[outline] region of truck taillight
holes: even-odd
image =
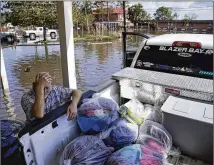
[[[165,92],[173,95],[179,96],[180,95],[180,91],[175,89],[169,88],[165,88]]]
[[[180,41],[176,41],[174,42],[173,42],[172,46],[177,47],[188,47],[197,48],[201,48],[201,43],[199,42],[192,42]]]

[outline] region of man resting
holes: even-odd
[[[43,118],[45,114],[46,114],[60,106],[63,103],[68,101],[72,99],[72,101],[67,110],[68,121],[76,117],[77,113],[77,105],[81,97],[81,92],[77,90],[74,90],[60,86],[53,86],[51,85],[52,79],[49,73],[44,72],[40,72],[40,73],[36,75],[35,82],[33,82],[33,88],[23,95],[21,101],[21,105],[23,109],[26,114],[27,121],[28,123],[30,122],[36,118]]]

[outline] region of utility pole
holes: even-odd
[[[125,1],[123,1],[123,14],[124,28],[124,32],[126,32],[126,14]]]

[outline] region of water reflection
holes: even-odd
[[[20,39],[19,45],[24,44],[32,44],[37,43],[44,40],[44,38],[40,36],[41,37],[36,37],[36,39],[35,40],[31,40],[29,37],[25,37]],[[51,39],[51,37],[46,37],[46,40],[49,41],[54,42],[59,40],[59,38],[58,37],[54,39]]]

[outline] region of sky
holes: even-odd
[[[194,13],[198,16],[197,19],[198,20],[213,20],[213,2],[196,2],[192,1],[182,2],[169,2],[159,2],[151,1],[153,2],[143,1],[145,2],[139,1],[133,1],[135,2],[130,2],[129,5],[132,5],[137,3],[141,3],[146,11],[151,14],[152,17],[156,10],[157,9],[162,6],[171,7],[173,8],[175,12],[179,15],[178,19],[183,19],[185,14],[190,14]]]

